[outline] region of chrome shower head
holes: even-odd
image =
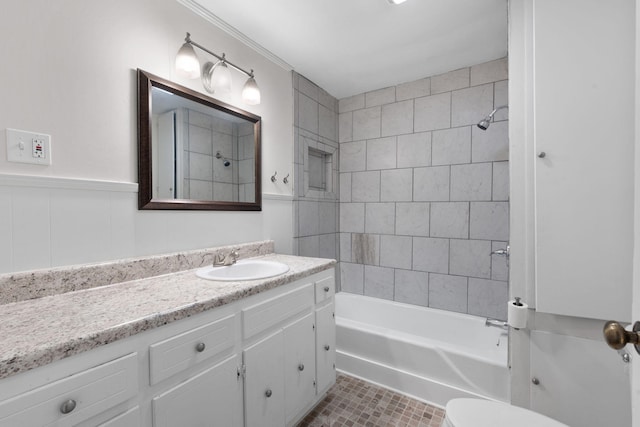
[[[477,124],[478,128],[482,129],[483,130],[487,130],[490,125],[492,117],[493,116],[487,116],[479,122]]]
[[[496,108],[487,116],[479,122],[477,124],[478,128],[483,129],[481,130],[486,130],[488,129],[495,114],[498,110],[508,108],[508,105],[504,105]]]

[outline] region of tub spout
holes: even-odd
[[[508,330],[508,325],[506,321],[502,321],[497,319],[489,318],[487,318],[485,322],[485,326],[490,327],[488,326],[498,327],[503,329]]]

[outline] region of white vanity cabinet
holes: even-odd
[[[153,398],[151,407],[153,427],[168,427],[178,425],[207,425],[259,427],[270,426],[290,426],[300,419],[335,381],[335,329],[333,296],[335,292],[334,270],[331,269],[266,292],[244,299],[225,307],[226,313],[218,314],[216,319],[186,330],[149,346],[150,384],[160,390]],[[172,379],[184,374],[186,369],[195,372],[178,383]]]
[[[282,427],[294,425],[315,405],[335,379],[335,327],[333,319],[334,268],[307,277],[129,337],[26,372],[0,380],[0,427],[30,426],[131,427],[216,426],[231,427]]]
[[[311,312],[243,351],[245,371],[245,396],[246,426],[283,426],[289,424],[315,398],[315,346],[314,319]]]
[[[317,383],[331,384],[335,382],[335,371],[330,372],[327,378],[318,379],[317,360],[317,330],[315,310],[317,285],[322,281],[334,283],[333,270],[300,281],[298,286],[286,293],[243,309],[243,338],[248,342],[259,341],[246,347],[243,353],[245,380],[245,423],[247,427],[292,425],[307,410],[317,401]],[[333,300],[329,299],[327,307],[332,307]]]

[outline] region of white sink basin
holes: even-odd
[[[289,266],[280,262],[261,260],[242,260],[230,266],[209,266],[201,268],[196,271],[196,275],[201,278],[209,280],[224,281],[240,281],[262,279],[277,276],[285,273],[289,270]]]

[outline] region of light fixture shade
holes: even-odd
[[[224,61],[219,61],[213,68],[211,76],[211,85],[215,92],[222,93],[227,93],[231,91],[231,87],[232,79],[230,70]]]
[[[246,82],[243,88],[242,97],[245,103],[249,105],[256,105],[260,104],[261,100],[261,96],[260,91],[254,78],[250,77]]]
[[[194,79],[200,77],[200,66],[199,61],[193,48],[189,43],[184,43],[177,53],[175,64],[177,73],[183,77]]]

